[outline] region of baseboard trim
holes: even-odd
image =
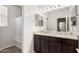
[[[17,41],[18,40],[14,40],[14,46],[18,47],[18,48],[22,49],[22,43]]]
[[[0,48],[0,51],[6,48],[13,46],[13,44],[9,44],[11,45],[8,45],[2,48]]]

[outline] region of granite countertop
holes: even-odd
[[[77,35],[74,35],[70,33],[62,32],[63,33],[59,32],[42,32],[38,31],[33,33],[37,35],[50,36],[55,37],[66,38],[71,39],[78,40]]]

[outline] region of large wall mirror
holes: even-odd
[[[67,33],[65,32],[71,33],[75,34],[74,33],[76,34],[77,33],[76,28],[78,28],[77,24],[78,26],[77,13],[77,8],[78,10],[79,8],[76,7],[78,6],[74,5],[70,5],[70,6],[65,7],[54,10],[52,10],[48,12],[44,13],[45,15],[46,13],[46,17],[45,16],[41,16],[40,14],[35,14],[35,25],[36,27],[40,27],[47,26],[47,30],[45,31],[50,31],[51,32],[52,31],[59,32],[63,32]],[[46,19],[47,20],[44,19],[43,21],[43,17],[45,17]],[[78,13],[78,15],[79,15],[79,14]]]
[[[47,20],[48,26],[47,24],[48,31],[52,31],[61,32],[68,32],[72,33],[76,32],[75,28],[77,25],[76,12],[77,14],[76,7],[75,5],[71,5],[71,6],[66,7],[55,10],[53,10],[49,12],[48,13],[48,22]]]

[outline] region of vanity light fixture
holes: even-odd
[[[45,10],[46,10],[46,8],[42,8]]]
[[[47,8],[49,9],[51,7],[48,6]]]
[[[45,6],[42,6],[40,9],[40,11],[45,12],[43,11],[47,11],[57,8],[64,7],[64,5],[49,5]]]
[[[57,8],[59,6],[57,5],[54,7]]]
[[[44,11],[41,7],[40,11]]]

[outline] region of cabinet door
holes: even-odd
[[[62,53],[74,53],[74,49],[73,46],[64,44],[63,45]]]
[[[57,39],[55,38],[51,38],[50,43],[50,53],[61,53],[61,41],[58,37]]]
[[[34,51],[38,53],[40,53],[40,39],[41,41],[40,36],[36,35],[35,35],[34,36]]]
[[[48,53],[49,51],[49,40],[47,40],[47,37],[42,36],[41,39],[41,53]]]
[[[77,46],[78,41],[70,39],[63,39],[62,44],[62,52],[65,53],[75,53],[76,51],[76,49],[78,45]]]

